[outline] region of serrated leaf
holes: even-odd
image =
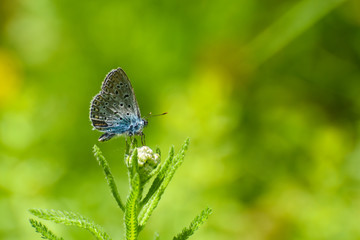
[[[116,201],[118,205],[122,211],[125,211],[125,207],[120,197],[114,178],[112,174],[109,166],[108,163],[103,155],[101,151],[97,145],[94,145],[93,149],[95,158],[96,158],[99,164],[103,169],[105,176],[106,179],[112,195]]]
[[[125,217],[126,239],[128,240],[136,240],[138,235],[138,228],[137,213],[137,209],[140,191],[140,178],[138,173],[135,173],[131,180],[131,191],[129,196],[127,200],[125,212]]]
[[[109,240],[111,239],[107,233],[102,229],[102,227],[96,224],[90,220],[78,214],[72,212],[56,210],[38,209],[30,209],[29,212],[33,214],[33,215],[42,219],[47,220],[53,221],[53,222],[71,226],[76,226],[85,229],[89,231],[99,240]]]
[[[188,239],[191,235],[193,235],[196,230],[198,230],[199,226],[203,224],[208,218],[211,213],[212,213],[212,209],[208,208],[207,208],[201,212],[190,224],[189,227],[184,228],[181,233],[180,233],[173,238],[173,240],[184,240]]]
[[[141,207],[145,205],[153,195],[158,189],[159,188],[170,165],[173,159],[174,155],[174,146],[171,146],[168,157],[165,161],[165,162],[161,164],[157,175],[143,200],[142,200],[140,205]]]
[[[178,168],[182,163],[184,159],[185,155],[186,150],[187,151],[189,143],[189,139],[187,139],[183,145],[180,151],[174,158],[167,170],[164,174],[165,177],[156,191],[151,197],[147,203],[143,206],[139,215],[139,226],[140,230],[144,227],[149,218],[154,210],[157,206],[165,190],[172,178]]]
[[[35,231],[39,233],[43,239],[54,240],[62,240],[64,239],[60,237],[60,238],[58,237],[53,233],[44,225],[40,222],[33,219],[29,219],[30,222],[33,228],[35,228]]]

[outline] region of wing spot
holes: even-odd
[[[125,97],[123,98],[128,98],[130,96],[127,94],[123,96]]]
[[[125,114],[129,116],[131,114],[128,112]]]
[[[120,105],[122,108],[124,104],[122,103]]]
[[[120,85],[121,86],[124,84],[121,82]]]
[[[128,108],[132,107],[130,106],[132,105],[128,105]]]
[[[117,89],[115,92],[115,94],[118,94],[119,93]]]

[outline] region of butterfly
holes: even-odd
[[[142,142],[144,135],[142,131],[149,122],[141,117],[140,111],[134,92],[133,88],[125,72],[120,68],[109,71],[102,84],[101,91],[91,100],[90,114],[90,118],[93,128],[105,133],[100,136],[98,140],[102,142],[107,141],[118,135],[125,135],[129,136],[138,135],[142,136]]]

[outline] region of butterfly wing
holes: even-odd
[[[90,115],[90,119],[94,128],[101,131],[105,131],[112,127],[114,124],[118,119],[117,113],[111,105],[114,105],[115,102],[113,101],[109,95],[107,95],[99,93],[95,96],[91,102]]]
[[[120,68],[111,71],[106,77],[103,83],[101,92],[95,96],[91,103],[90,118],[95,129],[105,132],[105,131],[112,132],[119,134],[123,133],[126,129],[121,126],[126,126],[130,116],[136,116],[140,119],[140,111],[135,96],[134,91],[128,78],[124,71]]]
[[[102,85],[101,94],[108,95],[117,103],[118,103],[116,107],[115,105],[111,106],[120,112],[128,113],[131,115],[135,115],[140,118],[141,118],[140,112],[133,88],[125,72],[120,68],[118,68],[111,71],[106,77]]]

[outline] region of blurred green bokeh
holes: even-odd
[[[165,155],[172,144],[179,147],[187,137],[191,137],[191,145],[183,166],[179,170],[156,211],[141,235],[141,239],[152,239],[154,231],[158,231],[162,239],[170,239],[193,219],[207,205],[214,209],[209,220],[192,239],[360,239],[360,5],[359,0],[282,0],[260,1],[243,0],[221,1],[93,1],[0,0],[0,240],[40,239],[28,222],[28,208],[49,208],[75,211],[100,223],[115,240],[123,238],[122,214],[111,197],[102,172],[90,150],[101,133],[92,130],[88,116],[90,99],[97,93],[106,74],[112,69],[122,66],[131,80],[143,115],[168,111],[169,115],[151,119],[145,133],[149,147],[159,146]],[[123,162],[124,138],[98,144],[109,161],[123,197],[127,194],[127,177]],[[66,239],[90,239],[90,235],[82,230],[47,223],[54,232]]]

